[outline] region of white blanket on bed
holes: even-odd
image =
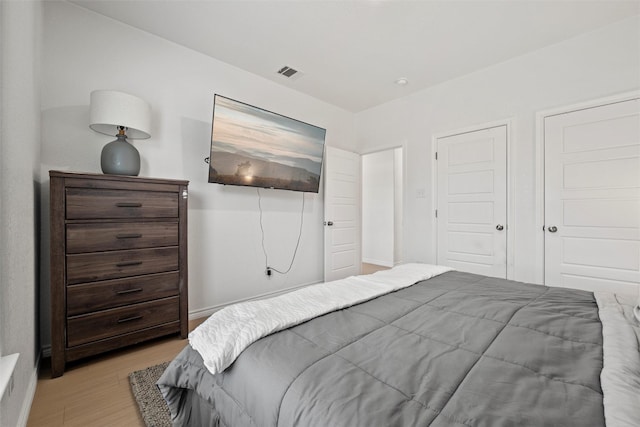
[[[606,423],[608,427],[626,426],[635,427],[640,426],[640,323],[633,313],[636,302],[634,298],[615,294],[595,292],[595,296],[599,307],[599,315],[602,323],[603,343],[603,369],[601,373],[601,384],[604,395],[603,401]]]
[[[388,270],[380,271],[370,275],[354,276],[331,282],[314,285],[272,298],[241,303],[229,306],[215,313],[197,328],[189,334],[189,343],[203,358],[205,366],[213,374],[221,372],[233,363],[243,350],[255,341],[270,334],[290,327],[324,314],[360,303],[414,284],[451,270],[449,267],[421,264],[403,264]]]

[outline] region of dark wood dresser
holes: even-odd
[[[68,362],[153,338],[179,332],[184,339],[188,333],[187,247],[187,181],[111,175],[50,171],[51,303],[51,366],[53,378],[62,375]]]

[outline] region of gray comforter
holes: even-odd
[[[257,341],[244,351],[229,369],[214,376],[207,371],[199,354],[187,346],[168,367],[158,384],[171,410],[175,425],[210,426],[507,426],[601,426],[605,424],[599,375],[602,368],[602,335],[596,302],[590,292],[532,285],[458,272],[450,272],[376,299],[325,315]]]

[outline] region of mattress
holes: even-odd
[[[171,363],[157,384],[170,408],[174,425],[211,426],[535,426],[605,426],[602,385],[600,378],[603,367],[603,337],[597,302],[593,294],[584,291],[527,284],[454,271],[450,271],[427,280],[324,315],[261,338],[246,348],[228,368],[214,375],[205,365],[201,355],[188,345]]]

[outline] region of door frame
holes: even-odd
[[[536,112],[535,135],[535,149],[536,153],[535,176],[535,226],[537,233],[535,240],[535,260],[534,269],[535,279],[533,283],[544,284],[545,270],[545,235],[544,228],[545,224],[544,220],[545,210],[545,152],[544,148],[545,144],[545,131],[544,124],[547,117],[573,112],[626,101],[640,97],[640,90],[634,90],[606,97],[594,99],[578,103],[561,106]]]
[[[438,206],[438,161],[436,160],[437,144],[438,139],[502,126],[506,126],[506,144],[507,156],[506,155],[507,206],[507,279],[513,280],[515,271],[515,238],[516,234],[515,213],[515,197],[514,193],[515,183],[515,174],[513,173],[512,162],[515,155],[515,144],[512,144],[513,137],[515,130],[515,121],[512,117],[499,120],[473,125],[442,132],[434,133],[431,139],[431,158],[432,172],[431,176],[432,186],[432,229],[432,250],[434,263],[437,263],[438,233],[437,228],[437,220],[435,216]]]

